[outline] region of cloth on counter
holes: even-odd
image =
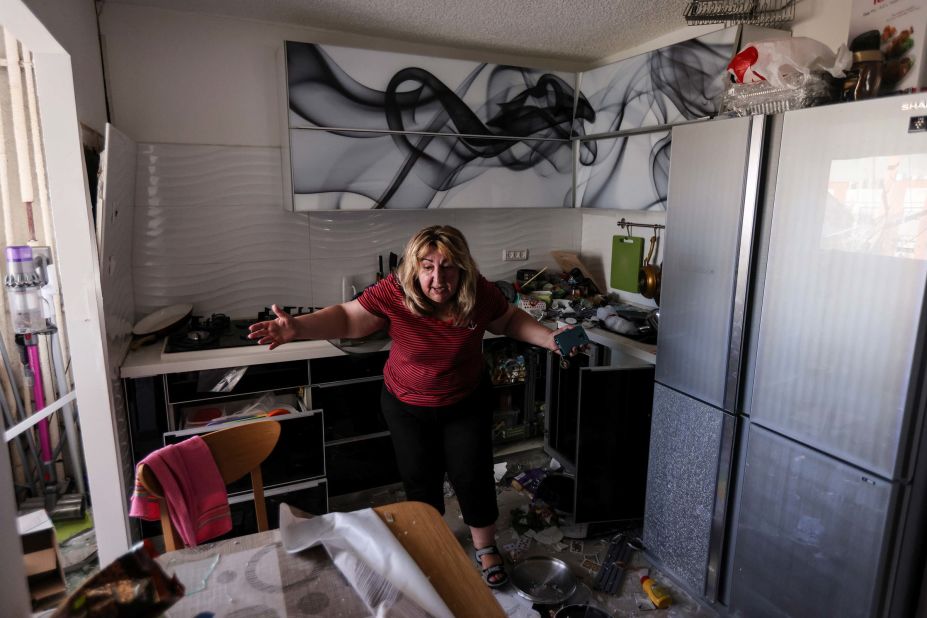
[[[161,485],[172,522],[185,545],[192,547],[230,531],[232,524],[226,487],[208,445],[198,435],[179,443],[167,446],[152,453],[140,462],[150,468]],[[135,487],[131,500],[130,515],[148,520],[158,520],[160,516],[158,499],[146,491],[141,484],[136,471]]]
[[[280,535],[287,552],[297,552],[319,544],[323,544],[336,565],[374,615],[388,617],[417,617],[454,618],[452,614],[418,565],[374,511],[369,509],[343,513],[335,512],[309,519],[300,518],[294,514],[288,505],[280,504]]]

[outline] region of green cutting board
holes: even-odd
[[[637,293],[639,289],[638,284],[638,274],[642,265],[644,245],[644,238],[638,237],[621,236],[615,235],[613,239],[610,278],[610,287]]]

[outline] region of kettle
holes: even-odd
[[[653,263],[659,242],[659,238],[655,231],[655,235],[651,237],[648,253],[638,274],[638,286],[640,294],[647,298],[655,299],[659,303],[661,279],[661,267]]]

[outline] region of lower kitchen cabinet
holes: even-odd
[[[207,421],[217,416],[234,414],[251,406],[262,407],[284,405],[293,411],[268,419],[239,420],[234,423],[247,423],[275,421],[281,424],[281,433],[275,448],[261,466],[269,519],[272,524],[277,520],[280,500],[288,500],[298,508],[319,514],[327,512],[327,484],[325,480],[324,412],[307,408],[309,377],[307,360],[250,366],[228,392],[212,391],[216,382],[235,368],[192,371],[125,380],[128,406],[131,455],[136,463],[156,449],[199,435],[231,426],[232,422],[208,425]],[[228,485],[234,530],[228,536],[235,536],[256,530],[250,476],[246,476]],[[135,532],[143,537],[159,535],[161,531],[158,522],[140,522]]]
[[[270,455],[264,461],[261,466],[262,477],[266,489],[325,476],[325,457],[322,437],[323,414],[319,409],[272,417],[272,419],[241,422],[267,422],[271,420],[281,423],[281,431],[278,441]],[[220,429],[222,425],[212,427],[205,427],[164,433],[164,445],[177,443],[194,435],[199,435]],[[246,476],[226,486],[230,496],[251,491],[250,476]]]
[[[386,433],[368,436],[362,439],[331,442],[327,443],[325,450],[329,495],[336,496],[355,492],[400,482],[391,436]]]
[[[329,512],[325,479],[317,479],[312,481],[308,481],[265,490],[265,504],[269,529],[279,528],[279,506],[284,503],[306,513],[314,515],[321,515]],[[253,493],[248,492],[229,497],[230,508],[233,526],[230,532],[213,540],[235,537],[258,532],[253,497]]]
[[[567,367],[561,366],[559,355],[549,353],[547,361],[547,395],[548,407],[545,425],[544,449],[561,463],[565,477],[572,482],[567,485],[569,494],[557,507],[572,514],[576,524],[641,519],[644,513],[654,371],[653,365],[632,359],[609,359],[607,349],[591,343],[586,352],[570,359]]]
[[[542,434],[545,390],[546,350],[505,337],[485,340],[483,346],[484,357],[491,384],[491,404],[493,411],[493,443],[498,445],[527,439]]]
[[[315,359],[310,361],[311,386],[309,395],[312,406],[325,411],[325,456],[329,496],[338,496],[400,482],[390,434],[381,410],[380,401],[383,384],[383,370],[388,352],[377,352],[366,354],[351,354],[339,357]]]
[[[327,513],[329,496],[343,496],[400,482],[391,436],[379,405],[387,351],[250,366],[228,392],[212,392],[213,386],[235,368],[191,371],[125,380],[129,419],[131,456],[136,463],[156,449],[202,433],[221,429],[223,425],[205,425],[209,419],[272,401],[292,407],[296,412],[274,417],[282,429],[277,446],[261,467],[270,523],[274,527],[281,500],[312,513]],[[542,433],[547,351],[503,337],[484,341],[484,357],[493,380],[493,440],[497,444],[527,439]],[[255,526],[249,476],[228,486],[235,528],[233,534],[245,534]],[[143,537],[161,534],[159,523],[139,522],[136,532]]]

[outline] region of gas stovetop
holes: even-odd
[[[208,317],[202,316],[192,316],[188,324],[178,331],[168,336],[162,352],[169,354],[205,350],[251,346],[258,345],[256,341],[247,338],[250,325],[256,322],[272,319],[276,316],[268,306],[255,317],[242,319],[231,319],[226,314],[215,313]],[[292,307],[288,306],[283,309],[292,315],[301,315],[313,312],[319,308],[311,307]]]

